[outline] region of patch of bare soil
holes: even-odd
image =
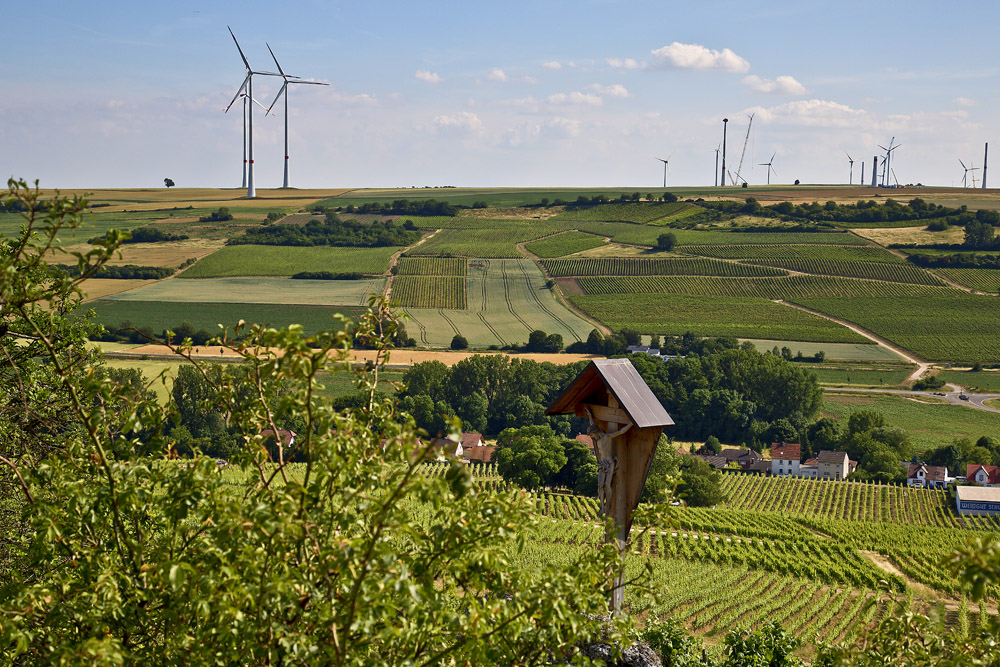
[[[577,279],[572,277],[562,277],[556,279],[556,282],[564,294],[568,296],[579,295],[584,295],[584,292]]]

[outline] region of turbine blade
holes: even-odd
[[[960,158],[959,161],[960,163],[964,169],[968,169],[964,163]]]
[[[251,75],[248,73],[240,87],[234,97],[229,104],[225,107],[225,112],[227,112],[234,102],[242,95],[243,95]]]
[[[772,155],[772,156],[769,161],[769,165],[771,163],[776,155],[776,150]]]
[[[245,64],[247,70],[251,69],[247,59],[244,54],[233,32],[229,26],[227,26],[227,30],[228,29],[237,47],[239,52],[242,59]]]
[[[284,78],[285,75],[276,58],[268,43],[265,42],[268,49],[279,71]]]
[[[291,77],[286,79],[288,83],[303,84],[317,85],[328,86],[332,84],[327,83],[310,81],[298,80],[291,80]]]
[[[266,114],[269,114],[271,110],[281,96],[282,94],[286,92],[287,84],[287,80],[282,86],[271,104],[267,109]]]

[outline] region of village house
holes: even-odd
[[[729,462],[726,458],[720,455],[697,455],[697,457],[701,459],[716,469],[723,470],[728,466]]]
[[[806,460],[800,464],[798,477],[806,479],[817,479],[819,472],[817,458],[813,457]]]
[[[490,463],[497,448],[495,445],[473,445],[475,446],[463,447],[463,456],[471,463]]]
[[[956,487],[956,510],[961,515],[983,515],[996,516],[1000,515],[1000,488],[960,485]]]
[[[801,448],[801,444],[772,443],[771,450],[771,474],[777,476],[798,476],[800,471]]]
[[[989,465],[967,464],[966,479],[967,483],[983,486],[1000,486],[1000,466]]]
[[[596,452],[593,440],[589,435],[584,434],[580,434],[574,437],[576,440],[584,444],[589,448],[590,452],[596,456]]]
[[[850,472],[849,458],[846,452],[824,450],[819,452],[816,458],[817,462],[817,479],[829,479],[844,480]]]
[[[942,489],[947,488],[955,479],[948,476],[947,468],[942,466],[933,466],[921,463],[907,463],[907,485],[911,487]]]
[[[737,463],[741,468],[746,469],[753,464],[763,460],[763,458],[761,454],[751,449],[724,449],[718,454],[726,459],[728,463]]]

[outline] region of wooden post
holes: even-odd
[[[628,474],[626,445],[628,438],[622,437],[615,440],[615,455],[618,461],[613,481],[615,501],[614,519],[615,523],[615,543],[619,556],[625,553],[626,547],[628,515],[631,513],[626,500],[626,478]],[[616,615],[622,614],[624,598],[624,572],[620,571],[614,578],[611,597],[611,604],[612,612]],[[608,406],[615,409],[619,408],[618,400],[608,391]],[[608,423],[608,432],[616,431],[620,425],[616,423]]]

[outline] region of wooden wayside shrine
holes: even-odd
[[[614,519],[614,533],[606,535],[608,540],[615,539],[619,551],[624,550],[632,522],[632,517],[644,485],[659,437],[664,427],[672,426],[674,422],[628,359],[598,359],[592,361],[562,393],[548,409],[547,414],[575,414],[590,421],[589,433],[594,442],[599,468],[598,494],[604,516]],[[623,576],[620,572],[612,587],[612,610],[620,614],[624,597]]]

